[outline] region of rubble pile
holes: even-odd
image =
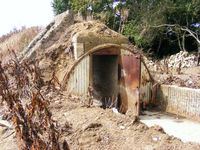
[[[193,78],[190,76],[189,76],[186,78],[181,78],[181,76],[171,75],[173,74],[167,75],[163,75],[163,76],[159,74],[158,74],[153,77],[157,79],[155,80],[161,84],[172,85],[176,85],[180,87],[186,87],[198,89],[200,88],[200,85],[198,83],[198,79],[194,78]]]
[[[182,87],[186,87],[198,89],[200,88],[199,82],[200,78],[200,72],[196,63],[197,63],[197,56],[194,54],[189,54],[188,52],[184,51],[180,51],[180,52],[174,55],[172,55],[167,58],[160,61],[158,60],[154,61],[150,59],[147,57],[143,57],[143,60],[145,63],[155,81],[159,82],[160,84],[175,85]]]
[[[174,55],[171,55],[168,59],[164,60],[163,60],[160,62],[162,66],[163,64],[164,66],[166,60],[167,63],[169,68],[179,68],[179,65],[182,69],[183,68],[195,67],[196,63],[196,56],[194,54],[190,54],[189,56],[189,53],[185,51],[180,51],[180,52]]]
[[[166,69],[166,67],[174,69],[181,67],[179,68],[186,68],[195,67],[196,65],[197,56],[196,56],[193,54],[189,54],[188,52],[184,51],[180,51],[180,52],[174,55],[172,55],[168,58],[164,59],[160,61],[156,61],[154,62],[153,60],[146,58],[148,57],[143,57],[143,59],[145,63],[147,66],[147,68],[150,68],[150,71],[154,72],[161,71],[167,70]]]
[[[145,63],[148,69],[149,67],[150,71],[157,71],[158,70],[158,66],[155,62],[151,60],[147,57],[143,56],[143,60]]]

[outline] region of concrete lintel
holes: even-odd
[[[132,53],[124,49],[119,50],[121,51],[121,54],[126,55],[134,55]],[[128,48],[128,44],[122,43],[121,46],[126,47]]]
[[[74,49],[74,55],[75,59],[77,59],[84,54],[84,43],[73,43]]]

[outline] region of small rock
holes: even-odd
[[[55,88],[58,90],[60,90],[60,87],[56,86]]]
[[[0,120],[0,126],[5,127],[11,128],[12,127],[12,123],[11,125],[8,121],[2,120]]]
[[[186,83],[190,85],[194,84],[193,81],[190,80]]]
[[[60,104],[61,102],[62,101],[59,100],[55,101],[55,104]]]
[[[65,113],[63,113],[64,116],[68,116],[67,115],[66,111]]]
[[[112,108],[112,110],[115,114],[119,114],[118,110],[116,108]]]
[[[92,123],[88,125],[84,130],[84,131],[89,130],[97,130],[103,126],[101,123]]]
[[[153,141],[157,142],[160,138],[161,137],[156,137],[152,138],[153,140]]]
[[[103,137],[105,138],[103,139],[108,140],[109,139],[109,135]]]
[[[93,106],[96,107],[101,107],[102,106],[102,102],[99,100],[93,99]]]
[[[108,30],[104,31],[109,35],[111,35],[111,32]]]
[[[121,137],[120,140],[126,140],[126,138],[125,137]]]

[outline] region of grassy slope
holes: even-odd
[[[4,63],[6,63],[9,59],[10,57],[8,51],[10,50],[14,50],[16,54],[17,54],[25,48],[36,35],[40,32],[41,28],[42,27],[31,27],[29,28],[23,28],[19,30],[15,30],[15,29],[6,35],[1,36],[0,39],[0,60]]]

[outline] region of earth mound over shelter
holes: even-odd
[[[80,21],[74,18],[73,12],[67,11],[62,14],[57,16],[30,44],[21,54],[19,58],[20,61],[36,61],[42,71],[44,81],[48,81],[55,75],[64,89],[71,93],[83,96],[87,96],[88,92],[88,87],[92,85],[94,98],[101,101],[104,107],[117,107],[121,112],[125,113],[129,110],[138,116],[139,114],[139,106],[142,101],[148,103],[151,97],[151,93],[152,79],[146,66],[142,58],[142,55],[131,45],[126,37],[110,29],[106,26],[98,21]]]

